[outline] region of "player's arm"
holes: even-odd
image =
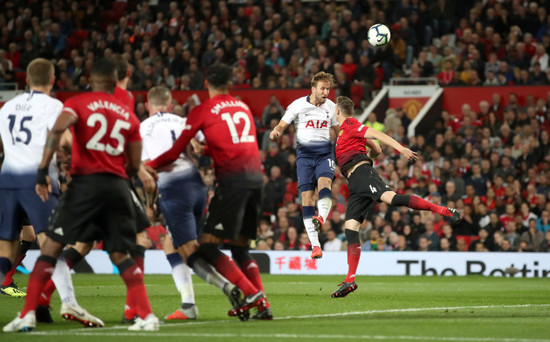
[[[280,121],[277,125],[270,133],[270,139],[273,140],[273,141],[278,139],[289,125],[288,123],[283,120],[280,120]]]
[[[189,129],[184,129],[178,138],[170,149],[155,159],[147,162],[146,164],[154,169],[158,169],[164,166],[166,166],[174,162],[178,158],[181,153],[185,152],[186,146],[195,135],[197,130]]]
[[[336,141],[339,135],[340,130],[339,125],[332,125],[330,129],[330,136],[331,140]]]
[[[367,139],[366,140],[366,146],[369,147],[369,157],[374,160],[374,158],[375,160],[378,156],[382,151],[381,147],[380,146],[375,140]]]
[[[66,154],[71,154],[72,146],[72,134],[69,128],[62,134],[60,142],[60,146]]]
[[[66,111],[63,111],[57,119],[52,129],[48,133],[42,159],[38,168],[36,191],[40,198],[45,202],[48,198],[48,193],[52,191],[52,185],[50,177],[48,175],[48,167],[53,157],[59,146],[62,135],[68,128],[77,122],[77,117],[73,114]]]
[[[403,146],[398,142],[394,139],[382,132],[380,132],[372,128],[368,128],[363,138],[370,139],[376,139],[380,141],[385,144],[390,146],[402,154],[406,159],[416,161],[419,157],[417,153]]]

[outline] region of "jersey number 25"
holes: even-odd
[[[109,135],[110,138],[116,140],[118,143],[116,148],[109,144],[105,144],[100,142],[107,133],[108,123],[104,115],[99,113],[94,113],[88,117],[87,124],[90,127],[95,127],[99,122],[99,128],[86,145],[86,149],[105,152],[111,155],[116,156],[120,155],[124,150],[125,142],[125,137],[121,134],[121,130],[127,130],[132,126],[129,122],[117,119]]]

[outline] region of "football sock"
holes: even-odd
[[[348,272],[346,277],[345,282],[350,283],[354,281],[356,272],[360,258],[361,254],[361,249],[358,232],[350,229],[345,229],[345,235],[348,242],[347,250]]]
[[[199,252],[207,261],[211,263],[218,272],[228,279],[227,280],[240,288],[246,296],[256,294],[258,290],[248,279],[230,258],[219,250],[216,244],[212,243],[204,243],[199,246]]]
[[[218,272],[214,268],[214,267],[202,258],[201,258],[197,252],[196,252],[189,256],[187,262],[189,267],[192,268],[196,275],[208,283],[213,285],[217,287],[223,291],[226,285],[230,282]]]
[[[262,281],[260,275],[258,264],[256,262],[251,256],[248,251],[248,247],[231,246],[232,257],[239,266],[242,271],[255,287],[263,291],[263,286]]]
[[[79,306],[76,298],[70,270],[72,267],[69,265],[74,265],[72,262],[68,262],[66,256],[66,251],[70,254],[76,253],[78,256],[82,257],[82,255],[73,249],[68,249],[57,259],[57,263],[51,279],[55,285],[54,289],[57,288],[62,303],[67,304],[71,306]],[[70,255],[69,258],[73,258],[78,257],[75,255]],[[42,294],[47,295],[43,289]],[[50,301],[48,297],[48,305]],[[48,284],[45,289],[49,287]],[[70,252],[68,251],[73,250]]]
[[[4,278],[8,272],[12,269],[12,264],[8,257],[0,257],[0,276],[4,281]]]
[[[311,206],[303,206],[303,220],[306,232],[313,247],[317,246],[320,247],[320,244],[317,231],[315,230],[314,225],[312,221],[312,218],[315,214],[315,207]]]
[[[177,253],[166,254],[166,257],[170,264],[172,269],[172,276],[175,284],[177,288],[181,295],[182,303],[195,303],[190,269],[184,262],[180,255]]]
[[[4,282],[3,280],[2,286],[9,286],[13,281],[13,276],[15,273],[17,268],[25,257],[28,250],[32,246],[33,242],[25,241],[27,240],[22,240],[20,244],[20,249],[19,254],[16,260],[15,264],[12,265],[12,267],[5,275]]]
[[[323,219],[326,223],[327,218],[332,207],[332,196],[331,189],[329,188],[324,188],[319,191],[319,199],[317,203],[318,210],[319,214]]]
[[[120,274],[130,294],[130,298],[140,299],[131,303],[140,318],[145,319],[152,311],[144,283],[143,272],[135,263],[131,258],[127,258],[117,266],[120,272]]]
[[[51,297],[56,288],[55,284],[51,278],[46,284],[40,296],[38,304],[40,306],[48,306],[50,305]],[[56,265],[56,269],[60,261],[58,258],[58,262]],[[55,274],[55,269],[54,272]]]
[[[132,259],[135,263],[137,267],[144,271],[144,263],[145,247],[140,245],[136,245],[134,249],[130,254]],[[135,315],[135,311],[131,304],[135,299],[131,298],[132,294],[127,287],[127,293],[126,298],[125,309],[124,314],[127,319],[132,319]]]
[[[449,213],[446,207],[441,206],[434,204],[419,197],[414,195],[402,195],[396,194],[392,200],[391,205],[398,206],[406,206],[413,209],[420,210],[429,210],[444,216],[451,216],[453,213]]]
[[[57,259],[47,256],[42,255],[38,257],[29,279],[27,287],[27,295],[25,299],[25,304],[20,314],[20,318],[24,317],[29,311],[35,311],[44,286],[51,277],[54,270]]]

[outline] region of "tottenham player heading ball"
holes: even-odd
[[[373,24],[368,31],[368,40],[371,45],[376,47],[380,47],[385,45],[389,43],[391,37],[391,33],[389,28],[383,24]]]

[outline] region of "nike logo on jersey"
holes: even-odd
[[[314,129],[328,128],[328,121],[324,120],[308,120],[308,122],[306,124],[305,128],[316,128]]]

